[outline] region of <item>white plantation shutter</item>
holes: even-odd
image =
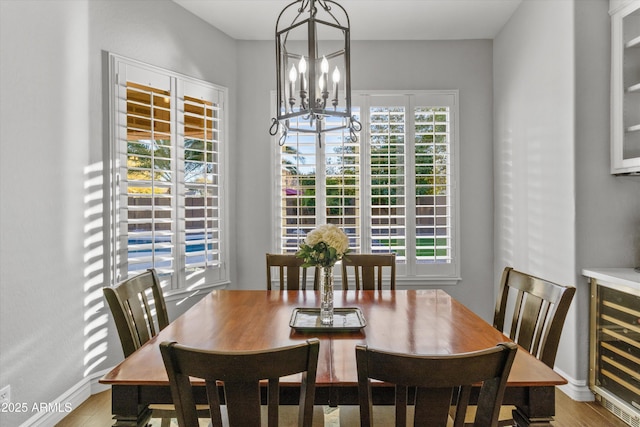
[[[351,247],[360,246],[360,159],[359,144],[348,140],[349,130],[335,130],[323,134],[321,147],[318,143],[316,134],[289,132],[284,146],[278,147],[277,160],[277,167],[279,171],[278,185],[276,190],[279,195],[279,226],[277,232],[278,250],[284,253],[295,252],[304,236],[319,224],[332,223],[343,229],[349,236]],[[326,123],[326,127],[334,127],[340,119],[332,118]],[[301,120],[295,125],[302,128],[306,125]]]
[[[341,228],[348,235],[351,249],[359,248],[361,244],[360,215],[360,176],[361,172],[360,161],[360,144],[350,140],[348,128],[337,131],[328,132],[324,138],[323,149],[325,179],[320,182],[325,184],[324,193],[324,206],[325,218],[324,222],[334,224]],[[358,107],[352,109],[353,114],[358,117]],[[333,126],[332,122],[328,122],[327,127]]]
[[[360,104],[366,107],[365,123],[369,132],[368,175],[369,195],[366,222],[370,231],[368,249],[362,252],[395,252],[398,264],[397,273],[402,276],[411,277],[434,276],[457,277],[459,265],[458,257],[459,249],[456,242],[455,180],[453,151],[454,133],[453,118],[457,111],[457,92],[416,92],[408,95],[386,94],[372,94],[359,97]]]
[[[150,74],[143,70],[120,63],[118,69],[116,105],[119,142],[117,146],[118,174],[119,182],[117,206],[117,219],[118,253],[117,262],[118,272],[117,281],[152,267],[157,269],[159,274],[173,274],[175,270],[175,186],[174,161],[175,143],[172,134],[172,107],[174,90],[171,80],[165,76]]]
[[[396,253],[398,276],[407,278],[457,278],[459,274],[458,216],[456,183],[457,147],[456,124],[457,108],[457,91],[420,91],[404,94],[387,92],[354,94],[352,105],[364,127],[356,144],[349,141],[346,134],[328,134],[323,140],[322,149],[318,147],[315,135],[289,135],[286,145],[278,148],[276,168],[279,172],[280,218],[277,229],[278,249],[284,252],[294,252],[303,236],[317,225],[328,222],[341,226],[350,237],[350,247],[353,252],[370,253]]]
[[[222,261],[221,199],[220,173],[221,167],[221,136],[222,92],[212,87],[185,81],[182,99],[184,121],[182,139],[184,165],[181,171],[183,175],[181,180],[184,184],[184,233],[183,256],[186,273],[186,285],[196,285],[203,275],[207,276],[207,270],[220,270]],[[209,282],[218,277],[208,277]]]
[[[221,88],[117,57],[111,56],[115,87],[113,100],[115,140],[114,161],[114,280],[119,281],[150,268],[155,268],[160,276],[176,289],[224,280],[223,260],[221,176],[222,101],[225,95]]]
[[[409,98],[413,118],[412,153],[412,181],[414,198],[413,215],[413,262],[411,268],[416,276],[431,275],[458,277],[460,265],[459,256],[460,252],[458,224],[457,166],[458,162],[457,145],[457,119],[458,109],[457,92],[435,92],[418,94]]]
[[[280,180],[277,189],[279,210],[278,246],[283,253],[295,252],[305,234],[316,226],[317,221],[316,214],[316,194],[318,194],[317,184],[319,180],[317,175],[319,154],[317,150],[316,135],[304,133],[289,133],[285,144],[281,147],[276,144],[279,150],[277,155]],[[296,122],[300,119],[296,118]]]
[[[371,229],[370,246],[362,252],[377,253],[385,253],[394,252],[398,263],[402,264],[406,263],[406,211],[406,205],[407,201],[405,184],[406,168],[406,107],[401,104],[403,100],[396,97],[372,97],[370,99],[369,114],[369,171],[370,205],[368,222]]]
[[[415,209],[416,223],[416,257],[418,264],[433,262],[451,262],[452,258],[451,197],[451,172],[450,163],[451,159],[450,142],[450,107],[429,107],[417,106],[414,111],[415,117],[415,167],[416,205]]]

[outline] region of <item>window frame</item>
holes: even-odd
[[[127,120],[127,97],[122,98],[122,91],[127,89],[127,83],[119,81],[121,72],[140,74],[149,79],[148,85],[152,87],[167,85],[170,89],[170,145],[172,166],[169,173],[173,176],[170,185],[175,194],[171,196],[171,223],[174,252],[171,257],[173,273],[159,274],[166,295],[171,295],[229,284],[229,233],[226,185],[228,181],[228,113],[226,109],[228,102],[228,88],[108,52],[109,102],[109,246],[109,263],[110,281],[113,286],[130,275],[127,269],[127,232],[123,233],[120,218],[128,212],[127,194],[122,194],[122,174],[127,172],[127,166],[122,166],[122,159],[127,157],[127,150],[123,147],[128,127]],[[204,198],[214,197],[218,202],[210,212],[217,211],[217,215],[203,217],[206,222],[212,219],[219,224],[211,229],[219,232],[219,261],[201,269],[199,273],[186,270],[186,237],[190,230],[187,225],[189,207],[185,203],[186,189],[190,185],[185,179],[185,152],[190,149],[185,146],[186,134],[185,116],[193,116],[185,107],[195,92],[203,94],[202,99],[219,103],[218,118],[212,116],[211,120],[219,123],[219,130],[212,126],[211,131],[217,132],[218,136],[211,151],[216,160],[212,160],[219,170],[214,174],[217,179],[215,196],[209,196],[205,192]],[[211,99],[205,97],[204,93],[211,95]],[[204,155],[209,160],[208,151]],[[206,114],[201,118],[208,120]],[[120,263],[123,256],[125,261]]]
[[[409,131],[405,129],[405,197],[413,200],[406,206],[405,220],[407,229],[415,229],[415,147],[414,132],[415,107],[429,106],[434,107],[449,107],[449,169],[450,212],[449,219],[451,226],[451,262],[422,264],[411,262],[397,264],[397,281],[399,285],[412,286],[433,282],[443,285],[454,285],[460,280],[461,258],[460,232],[459,149],[459,90],[412,90],[408,91],[381,90],[377,91],[352,91],[352,106],[360,108],[360,119],[362,123],[362,130],[359,134],[360,152],[360,208],[361,238],[360,247],[365,248],[371,247],[372,236],[370,223],[371,205],[371,142],[369,113],[372,99],[402,100],[406,110],[406,124]],[[281,237],[282,206],[281,197],[281,158],[278,137],[273,137],[275,149],[271,150],[272,163],[272,196],[274,216],[271,245],[273,252],[282,253]],[[414,253],[417,246],[414,239],[412,244]],[[317,193],[321,195],[322,182]],[[412,170],[411,175],[406,174],[406,170]],[[317,202],[318,206],[323,206],[324,202]],[[407,251],[407,257],[414,254]],[[430,100],[426,106],[425,100]]]

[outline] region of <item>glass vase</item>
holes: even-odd
[[[333,266],[320,267],[320,287],[321,297],[320,318],[323,325],[333,325],[333,287],[334,283]]]

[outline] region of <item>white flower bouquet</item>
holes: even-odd
[[[332,224],[321,225],[308,233],[300,248],[296,254],[297,257],[304,259],[304,267],[320,266],[323,267],[331,267],[346,254],[349,252],[349,240],[345,233],[339,228]]]

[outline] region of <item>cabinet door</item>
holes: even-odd
[[[611,113],[612,131],[611,168],[613,174],[630,173],[640,173],[640,0],[635,0],[627,3],[612,13],[612,105]]]

